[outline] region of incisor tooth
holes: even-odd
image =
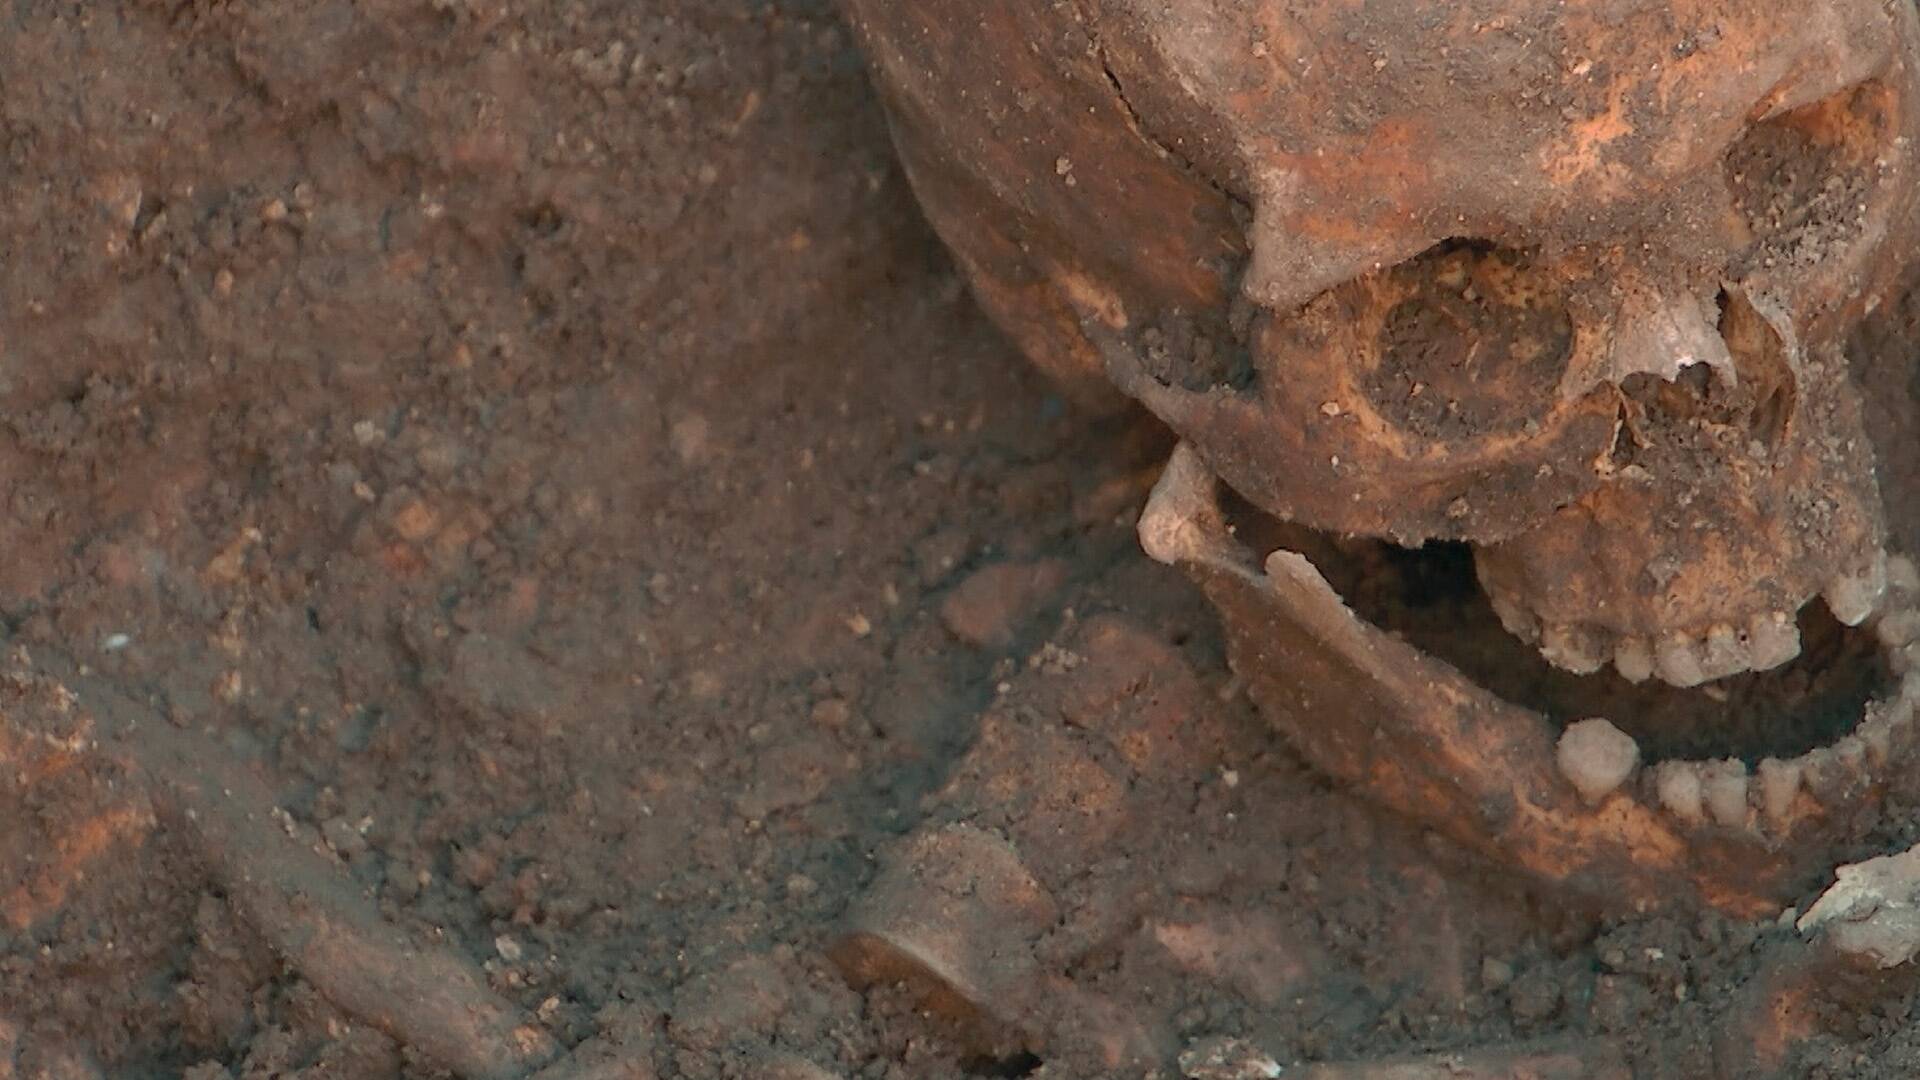
[[[1542,629],[1540,652],[1551,664],[1576,674],[1592,674],[1604,666],[1609,652],[1600,644],[1598,632],[1589,628],[1550,623]]]
[[[1615,666],[1621,676],[1631,683],[1638,684],[1652,676],[1654,669],[1654,655],[1652,645],[1647,639],[1638,637],[1623,637],[1616,643],[1614,656]]]
[[[1656,651],[1656,671],[1662,679],[1671,685],[1681,688],[1691,688],[1707,681],[1707,676],[1702,667],[1696,643],[1682,635],[1676,633],[1665,635],[1659,640]]]
[[[1661,763],[1655,770],[1655,791],[1662,805],[1670,812],[1688,824],[1699,824],[1705,819],[1702,806],[1703,786],[1697,767],[1691,762],[1670,761]]]
[[[1711,628],[1699,653],[1702,672],[1707,680],[1717,679],[1747,671],[1751,666],[1749,651],[1729,624],[1718,624]]]
[[[1762,811],[1769,822],[1777,826],[1786,823],[1802,781],[1802,767],[1797,759],[1790,762],[1768,757],[1761,761],[1757,770],[1757,787]]]
[[[1868,568],[1861,572],[1841,575],[1828,582],[1823,591],[1823,597],[1834,617],[1847,626],[1858,626],[1867,620],[1878,608],[1887,588],[1888,570],[1886,558],[1882,555],[1875,558]]]
[[[1734,759],[1711,763],[1705,769],[1706,775],[1702,783],[1702,794],[1708,810],[1716,822],[1725,827],[1739,827],[1746,824],[1748,811],[1748,776],[1745,764]]]
[[[1798,626],[1792,617],[1784,612],[1759,613],[1750,619],[1748,627],[1748,638],[1752,671],[1770,670],[1792,660],[1800,654],[1801,646]]]

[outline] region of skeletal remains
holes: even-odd
[[[850,0],[916,192],[987,308],[1036,362],[1093,401],[1112,385],[1156,414],[1183,439],[1139,526],[1146,551],[1201,580],[1228,627],[1234,667],[1308,760],[1393,807],[1597,907],[1630,910],[1703,903],[1746,918],[1771,913],[1818,877],[1914,743],[1920,580],[1890,544],[1872,444],[1841,346],[1899,280],[1920,232],[1915,136],[1920,135],[1920,29],[1911,5],[1855,0],[1793,6],[1741,0],[1289,4],[1219,0],[1037,0],[991,5]],[[1469,551],[1478,588],[1437,625],[1377,625],[1364,598],[1430,541]],[[1514,676],[1522,650],[1475,644],[1480,610],[1537,655],[1536,675]],[[1793,737],[1752,739],[1751,704],[1765,698]],[[1848,723],[1795,727],[1792,711],[1839,708]],[[1859,671],[1853,688],[1813,701],[1840,669]],[[1695,715],[1681,754],[1664,717]]]

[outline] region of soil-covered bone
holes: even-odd
[[[1756,2],[1651,5],[1632,19],[1540,0],[1485,0],[1439,9],[1411,2],[1292,7],[1115,1],[1012,5],[984,26],[959,8],[854,0],[922,200],[990,304],[1046,367],[1098,358],[1116,384],[1172,425],[1233,488],[1265,512],[1302,526],[1400,541],[1466,540],[1482,548],[1482,576],[1512,627],[1563,669],[1696,686],[1788,663],[1797,643],[1788,627],[1815,596],[1849,626],[1872,615],[1871,574],[1886,533],[1860,401],[1835,347],[1901,268],[1916,238],[1914,174],[1920,133],[1920,27],[1908,6],[1844,0],[1807,14]],[[1127,260],[1113,252],[1139,235],[1154,246]]]

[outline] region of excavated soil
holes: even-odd
[[[516,7],[497,0],[13,4],[0,26],[0,647],[0,1079],[445,1077],[445,1049],[411,1037],[428,1005],[341,990],[356,956],[300,936],[357,903],[398,935],[397,969],[431,949],[526,1018],[524,1073],[558,1051],[582,1077],[1180,1076],[1260,1076],[1253,1047],[1280,1065],[1523,1044],[1583,1051],[1611,1042],[1642,1077],[1711,1076],[1711,1034],[1782,930],[1710,917],[1602,921],[1558,906],[1308,773],[1245,702],[1198,591],[1138,553],[1130,528],[1169,443],[1151,424],[1069,409],[985,322],[913,206],[848,34],[825,0],[599,0]],[[1032,969],[986,1000],[927,1004],[909,984],[848,985],[843,928],[890,888],[883,869],[909,836],[1012,840],[1040,904]],[[1920,1075],[1920,1036],[1900,993],[1830,1021],[1793,1053],[1792,1076]],[[1876,433],[1920,461],[1905,415],[1915,312],[1900,304],[1876,338]],[[197,763],[254,779],[182,797],[166,777]],[[1908,796],[1852,857],[1917,839]],[[1002,926],[959,897],[952,924],[989,937]]]

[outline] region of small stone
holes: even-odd
[[[1621,786],[1639,764],[1639,750],[1636,741],[1603,718],[1590,718],[1569,725],[1560,738],[1557,746],[1556,757],[1560,770],[1589,804],[1597,804]]]
[[[815,703],[812,707],[810,717],[813,723],[822,727],[833,729],[842,729],[850,722],[852,713],[851,706],[842,698],[827,698]]]
[[[504,934],[497,937],[494,942],[496,951],[502,959],[508,963],[517,963],[523,958],[524,950],[520,944],[510,936]]]
[[[669,443],[675,455],[686,465],[693,465],[705,456],[710,438],[710,424],[703,416],[691,415],[675,421],[669,429]]]
[[[1490,991],[1502,989],[1512,982],[1514,975],[1514,969],[1510,963],[1493,957],[1486,957],[1481,966],[1481,982],[1484,988]]]
[[[336,816],[323,823],[321,830],[323,838],[330,848],[341,856],[350,858],[366,851],[368,846],[365,838],[352,822],[343,817]]]
[[[1003,649],[1012,645],[1022,629],[1037,614],[1047,598],[1066,582],[1067,564],[1056,558],[1027,563],[999,563],[979,570],[955,587],[940,605],[940,618],[947,629],[963,642],[981,649]]]

